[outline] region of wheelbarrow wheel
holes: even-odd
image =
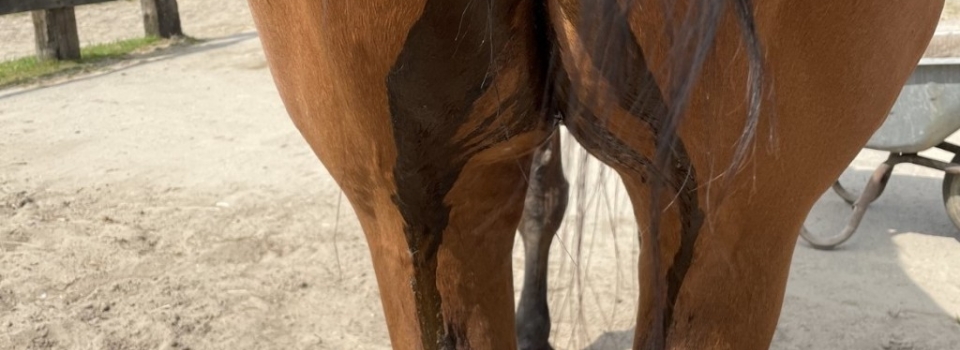
[[[960,176],[949,173],[945,173],[942,186],[942,193],[945,209],[947,214],[955,226],[960,230]],[[951,162],[954,164],[960,164],[960,155],[956,155]],[[957,233],[959,239],[960,237],[960,233]]]

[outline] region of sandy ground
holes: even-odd
[[[389,347],[369,258],[355,218],[334,184],[287,119],[271,80],[244,1],[180,0],[183,22],[188,34],[212,40],[197,46],[163,51],[67,81],[0,91],[0,349],[385,349]],[[942,210],[939,172],[904,165],[897,170],[884,197],[871,208],[857,235],[838,251],[820,252],[798,242],[782,316],[772,349],[814,349],[953,350],[960,342],[960,242],[953,238],[957,231]],[[579,166],[580,151],[566,151],[572,181],[604,189],[579,192],[552,255],[550,298],[556,324],[553,339],[559,349],[628,349],[636,297],[636,242],[630,210],[615,177],[594,166]],[[77,9],[83,41],[101,42],[139,35],[138,2],[117,2]],[[0,16],[0,59],[32,54],[32,39],[27,16]],[[836,196],[827,193],[807,220],[812,230],[839,229],[849,211]],[[884,154],[865,150],[841,179],[852,188],[860,188]],[[523,260],[516,250],[517,281]],[[584,236],[572,234],[582,223]]]

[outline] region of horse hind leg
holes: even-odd
[[[830,186],[882,121],[933,32],[942,1],[932,0],[865,8],[847,2],[757,2],[756,19],[759,36],[769,45],[763,53],[770,72],[778,73],[768,87],[774,94],[764,94],[764,114],[756,130],[771,130],[777,138],[756,137],[756,152],[749,152],[741,162],[735,162],[735,147],[744,134],[747,112],[743,88],[750,77],[741,40],[742,33],[734,20],[718,23],[716,44],[705,62],[686,115],[677,130],[662,129],[667,101],[659,92],[667,89],[649,89],[653,108],[633,113],[631,105],[604,102],[637,100],[625,94],[644,86],[667,86],[669,53],[662,45],[662,1],[637,1],[638,22],[633,27],[606,20],[601,28],[632,28],[626,39],[609,50],[633,48],[635,53],[603,56],[639,59],[626,66],[639,68],[635,77],[627,76],[626,84],[616,84],[623,74],[612,76],[593,66],[601,57],[590,57],[595,52],[606,52],[581,48],[577,30],[565,30],[582,21],[563,22],[574,10],[553,15],[555,25],[565,25],[558,32],[566,71],[571,75],[572,91],[590,90],[601,97],[601,104],[581,97],[584,113],[567,113],[564,122],[584,148],[619,171],[632,202],[643,239],[640,256],[640,302],[633,348],[683,350],[768,349],[782,306],[796,236],[807,212],[822,192]],[[655,154],[655,140],[666,135],[677,140],[669,156]],[[663,167],[651,161],[663,157],[668,160]],[[728,167],[733,163],[745,165],[741,168]],[[862,28],[872,28],[865,37]]]
[[[511,258],[516,232],[523,210],[531,153],[555,132],[556,123],[540,111],[545,77],[542,66],[543,50],[530,19],[535,17],[537,1],[456,2],[435,0],[413,1],[330,1],[294,0],[277,2],[250,1],[279,92],[294,123],[346,195],[358,217],[367,240],[393,349],[516,349],[514,296]]]
[[[522,350],[535,350],[552,349],[548,341],[551,328],[550,314],[547,302],[547,278],[549,249],[563,218],[564,213],[567,207],[569,186],[562,169],[560,133],[556,131],[549,141],[534,152],[530,172],[524,210],[519,228],[524,248],[525,261],[523,286],[516,315],[516,325],[518,348]]]

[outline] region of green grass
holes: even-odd
[[[66,72],[75,72],[107,60],[124,58],[134,51],[159,43],[160,39],[156,37],[143,37],[90,46],[81,48],[81,59],[77,61],[38,61],[35,56],[21,58],[8,61],[0,62],[0,88],[12,85],[24,83]]]

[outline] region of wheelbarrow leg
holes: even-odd
[[[852,206],[857,200],[859,198],[855,194],[850,192],[845,188],[842,185],[838,179],[832,186],[832,188],[836,194],[842,198],[846,203]]]
[[[860,197],[854,193],[849,191],[841,184],[839,178],[832,186],[832,188],[836,194],[842,198],[845,202],[853,206]],[[885,164],[889,163],[891,167],[902,162],[901,157],[893,154],[891,154]],[[887,181],[890,175],[888,170],[886,179],[882,179],[883,182],[880,187],[874,198],[874,201],[881,196],[884,191]]]
[[[869,205],[877,199],[886,187],[894,167],[899,161],[893,157],[891,157],[874,171],[863,192],[853,205],[853,212],[849,220],[847,225],[841,233],[832,237],[822,238],[818,237],[809,232],[804,226],[801,230],[801,236],[812,246],[817,249],[824,250],[830,250],[849,239],[855,232],[863,218]]]

